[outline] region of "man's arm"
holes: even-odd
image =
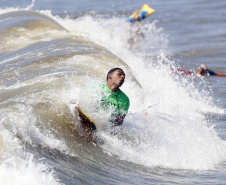
[[[115,122],[114,120],[114,125],[117,126],[122,125],[123,122],[126,115],[127,114],[118,114],[116,117]]]

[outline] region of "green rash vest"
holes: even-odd
[[[114,111],[113,115],[122,114],[127,114],[129,109],[130,103],[129,99],[126,94],[119,89],[118,91],[114,92],[110,90],[107,86],[107,84],[101,84],[100,86],[103,90],[102,96],[101,99],[101,103],[102,107],[106,110],[112,105],[113,105],[115,110]]]

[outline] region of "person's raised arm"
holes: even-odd
[[[126,115],[127,114],[118,114],[116,117],[115,122],[114,120],[114,125],[117,126],[122,125],[123,122]]]

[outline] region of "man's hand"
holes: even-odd
[[[127,114],[118,114],[118,115],[115,120],[114,123],[115,127],[116,126],[122,125],[124,119],[126,115]]]

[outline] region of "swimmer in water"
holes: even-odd
[[[174,72],[177,73],[184,75],[193,75],[198,74],[204,76],[226,76],[226,73],[223,73],[215,72],[209,69],[203,64],[202,63],[198,72],[191,71],[187,71],[182,69],[177,69],[177,71],[175,71],[174,69],[170,69]]]
[[[199,69],[198,74],[203,75],[201,76],[206,76],[207,75],[208,76],[212,75],[221,76],[226,76],[226,73],[223,73],[215,72],[209,69],[203,64],[200,66],[200,71]]]

